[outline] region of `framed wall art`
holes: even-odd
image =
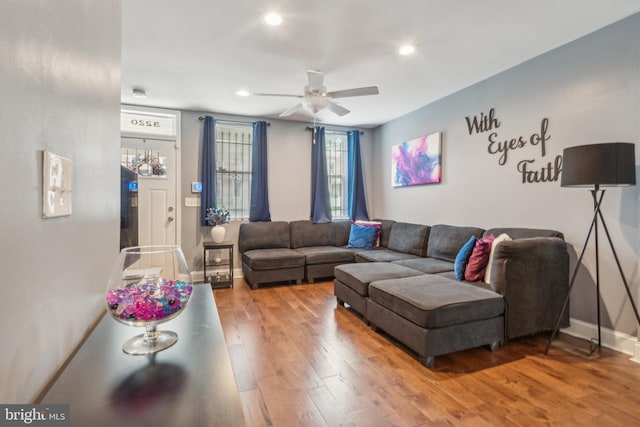
[[[431,134],[423,136],[410,141],[399,144],[392,147],[392,169],[391,174],[393,187],[402,187],[406,186],[441,183],[441,132]]]

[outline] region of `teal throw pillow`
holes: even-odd
[[[366,226],[360,226],[352,223],[347,248],[353,248],[372,249],[375,241],[377,231],[376,227]]]
[[[477,239],[475,236],[471,236],[471,237],[462,247],[458,253],[455,259],[454,264],[454,271],[456,279],[460,281],[464,280],[464,275],[467,264],[472,253]]]

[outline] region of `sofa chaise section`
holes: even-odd
[[[387,264],[408,268],[421,274],[406,277],[394,276],[388,270],[390,277],[372,280],[367,270],[360,271],[351,266],[337,267],[334,291],[339,304],[346,302],[353,306],[374,329],[381,329],[416,352],[421,362],[431,368],[435,356],[487,344],[493,350],[506,340],[553,329],[568,287],[569,257],[562,233],[552,230],[520,228],[495,228],[484,231],[478,228],[443,225],[434,225],[430,231],[426,257],[398,260]],[[457,252],[472,236],[479,237],[506,234],[513,240],[503,240],[495,245],[491,266],[490,281],[470,282],[457,280],[453,268]],[[567,312],[561,320],[561,326],[568,326],[568,316]],[[384,272],[384,263],[369,263],[369,266],[379,265],[380,273]]]
[[[435,356],[488,344],[492,350],[498,348],[504,339],[504,301],[501,295],[473,284],[459,283],[444,277],[435,275],[420,275],[417,276],[377,281],[370,284],[367,302],[367,317],[373,329],[381,329],[416,352],[421,363],[430,368],[433,366]]]
[[[353,309],[361,314],[366,322],[367,314],[367,306],[366,301],[369,296],[368,288],[370,283],[381,280],[401,278],[422,275],[422,272],[398,264],[382,262],[373,262],[371,263],[359,263],[342,265],[335,268],[334,291],[338,305],[344,305],[346,303]]]

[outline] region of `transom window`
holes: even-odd
[[[251,184],[252,160],[252,149],[253,129],[251,124],[230,124],[219,120],[216,124],[216,185],[217,207],[223,207],[229,210],[231,220],[245,220],[249,219]]]
[[[348,219],[348,141],[347,132],[341,131],[325,131],[325,143],[327,170],[329,185],[331,212],[333,219]]]
[[[161,177],[166,178],[166,154],[159,150],[153,149],[123,148],[121,150],[121,165],[135,172],[142,177]]]

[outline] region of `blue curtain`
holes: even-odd
[[[252,165],[251,196],[249,222],[266,221],[271,221],[268,196],[268,174],[267,151],[267,125],[265,121],[258,121],[253,123],[253,142]]]
[[[362,171],[361,160],[360,142],[359,138],[360,134],[360,130],[353,130],[348,132],[348,171],[349,175],[348,184],[348,213],[349,217],[352,221],[369,219],[366,203],[364,187],[364,180]]]
[[[201,225],[206,226],[208,225],[205,219],[208,208],[216,208],[216,138],[215,121],[213,117],[209,116],[205,116],[203,134],[201,164],[201,180],[202,184],[201,203]]]
[[[325,132],[324,127],[317,127],[313,130],[312,141],[312,178],[311,201],[311,219],[313,223],[324,223],[331,222],[330,196],[329,193],[327,169],[326,165]]]

